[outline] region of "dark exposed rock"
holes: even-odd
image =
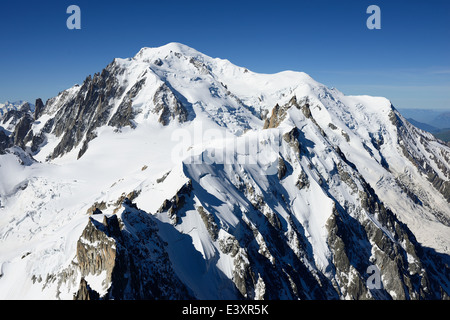
[[[42,133],[37,133],[39,134],[33,135],[32,139],[31,150],[34,154],[35,153],[39,150],[42,145],[44,145],[47,140],[44,134]]]
[[[397,129],[397,134],[398,144],[400,147],[404,156],[422,173],[426,176],[436,190],[442,194],[446,200],[450,203],[450,176],[450,169],[441,162],[441,156],[448,162],[450,156],[441,151],[441,155],[435,155],[428,145],[434,140],[437,142],[439,141],[421,134],[419,130],[403,121],[399,113],[392,107],[389,118],[391,122]],[[448,180],[442,179],[429,163],[430,160],[422,153],[416,150],[417,139],[419,140],[425,150],[431,154],[429,158],[433,161],[436,166],[440,169],[447,179]],[[442,217],[437,216],[439,220]]]
[[[446,200],[450,203],[450,181],[446,181],[439,177],[439,175],[435,172],[434,172],[430,169],[428,173],[428,179],[437,190],[444,196]]]
[[[297,101],[296,96],[293,96],[289,102],[285,105],[280,107],[277,103],[272,110],[271,116],[270,118],[266,118],[264,124],[263,129],[274,128],[278,127],[282,121],[286,118],[287,112],[291,107],[296,107],[294,108],[300,109],[301,107]]]
[[[244,252],[235,256],[234,262],[233,281],[241,294],[245,298],[253,298],[249,295],[254,292],[253,288],[256,283],[255,276],[247,257]]]
[[[25,148],[27,134],[29,133],[33,120],[30,114],[29,113],[25,113],[16,126],[13,135],[12,133],[13,143],[14,144],[23,148]]]
[[[343,135],[344,137],[348,143],[349,141],[350,143],[350,137],[349,136],[345,131],[341,130],[342,137]]]
[[[206,227],[209,234],[214,241],[217,240],[218,236],[219,229],[215,221],[214,222],[214,217],[201,206],[199,206],[198,208],[197,206],[197,211],[200,215]]]
[[[154,112],[160,115],[158,120],[161,124],[165,126],[169,124],[171,120],[175,120],[181,123],[187,121],[188,117],[188,111],[179,100],[178,100],[173,92],[166,84],[162,84],[158,89],[155,94],[153,100],[155,107]]]
[[[380,133],[369,133],[370,138],[373,145],[379,152],[381,147],[384,143],[384,138],[382,134]]]
[[[124,203],[124,209],[120,216],[120,222],[117,214],[109,217],[104,216],[103,223],[90,218],[88,224],[84,230],[77,244],[77,260],[82,279],[77,293],[73,299],[114,299],[118,300],[127,299],[192,299],[191,295],[175,274],[172,268],[163,242],[157,234],[157,227],[151,216],[137,208],[128,198]],[[89,286],[89,283],[85,280],[87,275],[105,276],[103,289],[107,291],[101,295]]]
[[[328,125],[332,130],[336,130],[337,128],[333,123],[329,123]]]
[[[279,157],[278,164],[278,179],[280,180],[284,178],[286,174],[287,170],[286,164],[285,163],[282,157]]]
[[[192,64],[199,70],[201,74],[207,74],[210,72],[210,68],[208,66],[198,59],[193,57],[191,57],[189,61]]]
[[[0,154],[5,154],[5,149],[6,149],[12,146],[12,142],[10,138],[0,126]]]
[[[30,113],[31,111],[31,107],[29,103],[27,102],[26,102],[20,106],[19,111],[23,113]]]
[[[351,174],[345,168],[345,166],[340,163],[337,166],[338,173],[341,181],[342,181],[348,185],[355,194],[358,190],[358,187],[354,179]]]
[[[162,66],[163,64],[162,60],[158,58],[159,59],[156,59],[153,63],[158,66]]]
[[[121,210],[123,204],[127,204],[128,205],[133,202],[132,201],[138,197],[141,192],[141,190],[134,190],[126,194],[124,191],[121,195],[115,202],[114,204],[115,208],[113,212],[115,214],[119,212],[119,210]],[[134,204],[130,204],[133,205],[134,207]]]
[[[2,124],[5,124],[10,121],[14,124],[22,117],[22,113],[21,112],[17,110],[12,109],[8,111],[4,114],[1,120],[2,120]]]
[[[173,224],[166,230],[176,230],[186,211],[195,208],[202,220],[211,239],[233,264],[230,274],[238,292],[237,298],[255,299],[258,285],[264,285],[264,298],[271,299],[287,298],[294,299],[392,299],[448,299],[448,281],[450,277],[447,259],[418,243],[406,225],[401,223],[359,173],[356,166],[347,159],[339,147],[328,147],[334,167],[329,175],[314,167],[317,163],[304,158],[305,162],[297,165],[296,169],[306,164],[311,171],[301,171],[295,184],[301,192],[290,196],[282,189],[279,179],[290,183],[293,161],[280,155],[278,165],[278,180],[273,176],[267,181],[275,187],[262,190],[243,174],[232,182],[242,197],[232,211],[237,222],[229,225],[218,217],[208,202],[220,204],[222,200],[204,190],[196,190],[199,183],[195,181],[195,194],[191,179],[170,199],[166,199],[158,210],[167,214]],[[174,272],[154,217],[139,209],[133,201],[139,194],[139,189],[128,193],[124,192],[114,204],[94,203],[87,213],[91,216],[77,244],[75,269],[82,275],[75,299],[170,299],[193,298]],[[31,141],[31,149],[34,153],[46,142],[44,133],[53,133],[61,139],[51,156],[58,157],[80,145],[79,158],[88,150],[89,142],[97,136],[96,129],[105,124],[119,128],[127,126],[134,128],[137,111],[133,109],[133,101],[145,84],[145,78],[140,79],[125,93],[127,86],[119,86],[116,76],[124,72],[113,62],[101,73],[87,78],[77,94],[62,105],[39,133],[30,131],[32,120],[26,108],[7,114],[16,126],[11,138],[6,131],[0,130],[0,154],[14,143],[22,146]],[[429,146],[431,139],[413,130],[407,130],[407,125],[393,109],[390,115],[391,123],[397,127],[401,151],[446,199],[450,199],[449,171],[444,162],[450,158],[449,154],[442,150],[439,158]],[[323,271],[317,267],[307,225],[309,221],[303,222],[292,209],[296,196],[301,195],[310,187],[310,178],[318,181],[324,194],[336,203],[326,225],[329,260]],[[163,84],[157,90],[153,100],[160,123],[167,126],[171,121],[186,122],[189,114],[183,99],[169,84]],[[294,96],[286,105],[275,105],[269,118],[264,114],[264,129],[277,128],[290,112],[302,112],[308,125],[315,125],[322,136],[327,137],[312,115],[310,102],[306,98],[300,101]],[[298,156],[312,157],[308,150],[313,145],[299,128],[295,127],[283,135],[283,139]],[[363,142],[364,148],[374,157],[379,153],[383,167],[389,169],[382,155],[385,141],[382,133],[369,133],[370,141]],[[367,286],[369,266],[379,267],[383,279],[382,288],[372,289]],[[331,187],[333,178],[354,198],[355,203],[333,198]],[[105,293],[101,295],[88,284],[89,275],[104,276]],[[416,205],[424,205],[423,200],[405,182],[396,181]],[[42,101],[36,101],[35,121],[46,111]],[[210,72],[202,62],[194,58],[189,61],[201,72]],[[416,140],[432,155],[427,159],[414,148]],[[113,115],[111,99],[125,94]],[[116,206],[112,216],[102,215],[110,205]],[[57,277],[50,273],[44,283],[51,283]],[[204,207],[194,203],[194,195],[200,197]],[[448,218],[441,216],[440,222],[450,226]],[[170,171],[155,181],[162,183]],[[215,255],[208,263],[209,269],[216,260]],[[158,58],[153,64],[160,67],[163,63]],[[337,126],[329,122],[330,130],[338,130]],[[341,133],[349,143],[349,135],[342,130]],[[276,200],[277,212],[269,203]],[[33,275],[33,282],[43,280]]]
[[[82,277],[85,277],[90,274],[97,275],[105,271],[106,273],[106,278],[105,280],[108,285],[111,283],[111,279],[116,260],[116,240],[108,236],[105,228],[100,228],[97,222],[90,218],[88,224],[83,231],[80,239],[77,244],[77,258],[78,264]]]
[[[222,252],[226,254],[230,254],[232,256],[230,257],[235,257],[237,253],[238,253],[240,248],[239,243],[235,237],[231,235],[229,235],[225,238],[223,238],[219,239],[219,247]]]
[[[437,255],[422,248],[410,231],[378,198],[374,190],[359,175],[359,179],[363,189],[358,192],[361,200],[361,207],[370,218],[360,214],[355,217],[350,216],[347,210],[337,205],[327,223],[328,237],[328,243],[333,253],[333,263],[336,269],[337,289],[341,294],[353,299],[361,299],[371,297],[378,299],[442,299],[446,297],[445,288],[445,279],[450,272],[448,266],[441,265],[440,269],[434,268],[433,263],[442,264],[442,259],[438,257],[433,258],[431,264],[426,255]],[[383,279],[381,287],[374,290],[370,289],[370,296],[366,283],[368,279],[367,268],[372,265],[377,265]],[[352,274],[353,281],[349,282],[349,274]],[[433,286],[433,291],[425,289]],[[428,282],[424,285],[424,279]],[[432,271],[433,276],[429,277]]]
[[[135,115],[132,108],[132,102],[131,98],[127,97],[126,97],[119,106],[117,111],[113,116],[109,122],[108,125],[118,127],[116,128],[121,128],[127,126],[131,126],[129,127],[134,128],[136,127],[132,120],[133,119]]]
[[[87,148],[89,141],[96,137],[95,130],[101,126],[106,125],[111,111],[112,106],[109,101],[122,95],[124,89],[119,84],[117,77],[122,71],[116,63],[112,61],[101,73],[97,73],[92,77],[90,76],[86,78],[74,97],[67,99],[43,130],[45,132],[50,132],[54,134],[58,137],[62,137],[59,143],[55,148],[50,157],[52,159],[56,158],[70,151],[81,143],[84,143],[82,150],[79,154],[79,157],[83,155]],[[63,99],[63,92],[60,99]],[[87,138],[83,142],[83,137]]]
[[[164,181],[170,173],[172,171],[170,171],[166,172],[161,178],[156,179],[157,184],[158,183],[160,183],[164,182]]]
[[[308,101],[308,99],[301,107],[301,109],[305,117],[311,120],[315,126],[316,126],[323,137],[326,137],[326,135],[323,129],[322,129],[314,118],[311,112],[310,105]]]
[[[283,135],[283,140],[287,142],[295,151],[296,153],[300,154],[300,144],[298,139],[300,134],[299,129],[296,127]]]
[[[301,171],[300,176],[299,174],[298,180],[296,183],[296,187],[301,190],[310,186],[309,178],[308,177],[304,171]]]
[[[121,128],[126,126],[130,126],[131,128],[135,128],[134,122],[132,121],[137,114],[133,111],[132,104],[133,99],[134,99],[144,85],[147,78],[143,78],[137,82],[133,86],[127,93],[125,98],[123,99],[116,112],[112,117],[108,124],[108,125],[118,127],[116,128]]]
[[[106,203],[103,201],[99,202],[101,203],[96,202],[88,209],[86,213],[89,215],[96,214],[102,213],[101,212],[101,210],[105,210],[107,207]]]
[[[277,103],[273,109],[272,108],[272,113],[270,118],[265,120],[265,121],[263,129],[274,128],[278,127],[278,126],[284,119],[286,115],[286,110],[287,109],[280,107]]]
[[[39,98],[37,98],[35,103],[34,120],[36,120],[40,118],[40,117],[43,113],[44,109],[44,105],[41,99]]]
[[[422,202],[418,196],[409,188],[403,184],[400,180],[401,179],[396,178],[395,180],[397,184],[415,204],[422,205]]]
[[[76,300],[99,300],[100,297],[98,293],[94,290],[92,290],[84,278],[81,278],[79,288],[73,299]]]
[[[192,181],[190,180],[181,187],[171,199],[166,199],[158,210],[158,213],[167,211],[167,214],[171,220],[173,224],[177,224],[179,221],[178,211],[183,207],[187,199],[190,195],[192,190]]]

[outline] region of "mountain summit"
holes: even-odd
[[[429,134],[411,125],[384,97],[348,96],[317,82],[305,73],[289,71],[272,74],[258,74],[223,59],[209,57],[185,45],[171,43],[158,48],[143,48],[131,59],[115,59],[101,71],[43,103],[38,99],[33,110],[11,110],[0,116],[0,299],[287,299],[448,299],[450,291],[450,148]]]

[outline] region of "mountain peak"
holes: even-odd
[[[181,43],[176,42],[172,42],[165,45],[158,47],[145,47],[141,48],[139,52],[133,57],[138,60],[153,58],[163,58],[167,56],[172,53],[175,54],[175,53],[184,55],[185,56],[198,56],[202,54],[196,50],[188,46]]]

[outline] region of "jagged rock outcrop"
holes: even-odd
[[[6,129],[10,131],[14,131],[15,127],[17,126],[19,122],[21,122],[23,118],[32,118],[30,107],[29,103],[24,103],[20,108],[8,110],[0,119],[1,123],[4,127]],[[27,134],[23,132],[24,136]],[[29,120],[26,121],[29,122]]]
[[[33,119],[30,114],[26,113],[25,113],[20,120],[16,126],[14,132],[12,136],[14,144],[23,148],[25,148],[27,134],[28,134],[32,124],[33,120]]]
[[[214,241],[218,239],[218,234],[219,229],[215,220],[214,219],[213,215],[208,212],[201,206],[200,206],[196,208],[201,217],[207,229],[209,234]]]
[[[274,128],[278,127],[279,125],[286,117],[287,110],[291,108],[292,107],[294,107],[298,109],[303,108],[307,105],[308,101],[300,101],[300,105],[297,101],[296,97],[295,96],[285,105],[280,107],[277,103],[274,108],[273,106],[272,112],[270,118],[266,118],[264,124],[263,129]]]
[[[390,120],[397,130],[397,138],[398,144],[401,149],[403,154],[419,171],[425,175],[434,188],[444,196],[448,203],[450,203],[450,169],[444,163],[448,163],[450,158],[450,152],[445,149],[437,149],[432,145],[436,143],[436,139],[432,135],[414,127],[410,124],[405,122],[397,111],[393,108],[389,115]],[[443,218],[443,215],[436,213],[436,217],[448,225],[450,225],[448,218]],[[442,173],[436,172],[436,166]],[[414,183],[409,181],[405,181],[405,183]],[[427,154],[424,154],[422,150],[425,150]],[[416,142],[419,141],[420,145]]]
[[[132,107],[132,102],[133,100],[142,88],[145,83],[145,77],[135,83],[131,89],[127,92],[125,97],[120,104],[116,112],[112,116],[110,121],[109,119],[108,125],[113,126],[119,128],[129,126],[135,129],[135,125],[132,121],[136,114]]]
[[[278,161],[278,179],[280,179],[280,180],[286,175],[287,171],[287,167],[285,163],[285,162],[281,156]]]
[[[153,98],[153,102],[155,106],[154,112],[159,115],[158,121],[163,125],[168,125],[172,119],[182,123],[188,120],[188,112],[186,109],[166,84],[162,84],[157,90]]]
[[[171,199],[166,199],[158,210],[157,213],[163,212],[167,212],[168,217],[172,222],[175,226],[179,221],[179,217],[178,212],[184,205],[187,199],[191,195],[192,187],[192,181],[190,180],[182,186]]]
[[[119,131],[124,127],[128,126],[132,128],[136,127],[134,119],[142,111],[133,106],[134,100],[140,93],[146,85],[145,73],[130,87],[127,82],[121,82],[121,78],[126,71],[122,65],[113,60],[102,72],[87,77],[82,85],[60,93],[57,97],[48,100],[44,106],[41,99],[36,99],[36,107],[33,116],[23,119],[21,111],[12,112],[9,116],[5,117],[4,122],[13,117],[21,119],[17,129],[21,131],[16,141],[28,137],[24,144],[35,139],[40,140],[33,143],[33,152],[37,151],[40,145],[45,142],[45,134],[53,133],[60,141],[49,156],[49,159],[55,159],[79,147],[78,158],[82,157],[88,149],[89,142],[97,137],[96,130],[100,127],[106,125],[114,127]],[[158,121],[165,126],[174,121],[182,123],[188,120],[189,112],[167,85],[163,83],[155,93],[152,100],[154,106],[152,112],[158,115]],[[33,121],[39,119],[45,113],[54,115],[46,123],[40,132],[29,132]]]
[[[120,85],[116,77],[122,72],[121,68],[113,61],[100,73],[96,73],[93,77],[89,76],[79,88],[73,96],[69,97],[58,110],[53,118],[51,132],[61,139],[51,155],[50,158],[54,159],[71,150],[83,142],[84,145],[77,157],[81,157],[87,149],[87,144],[96,136],[95,131],[98,127],[107,124],[110,114],[111,109],[113,108],[112,102],[116,97],[121,97],[125,89],[124,87]],[[52,104],[52,101],[48,101],[45,108],[49,108],[47,104]]]
[[[99,295],[96,291],[91,289],[87,282],[83,277],[80,282],[80,284],[79,288],[77,292],[74,296],[74,300],[99,300]]]
[[[140,210],[126,198],[123,211],[120,215],[104,216],[102,223],[91,217],[86,227],[83,231],[77,244],[77,265],[81,275],[80,286],[73,299],[188,299],[192,297],[187,289],[180,281],[173,271],[165,249],[165,243],[158,237],[156,224],[146,212]],[[94,287],[88,281],[94,277],[99,277],[102,282],[102,288]]]
[[[35,102],[34,119],[35,120],[39,119],[39,118],[42,114],[44,110],[44,105],[41,99],[42,98],[37,98]]]
[[[165,48],[141,50],[133,59],[116,59],[102,71],[44,103],[38,98],[33,116],[28,105],[1,116],[0,149],[0,168],[2,175],[0,201],[0,237],[10,261],[0,261],[0,298],[26,293],[34,299],[41,291],[46,298],[107,299],[449,299],[450,275],[448,250],[450,158],[450,149],[427,133],[412,126],[382,97],[348,96],[320,84],[304,74],[291,72],[274,75],[259,75],[220,59],[213,59],[178,44],[172,44]],[[175,159],[175,151],[182,151],[182,157]],[[24,276],[10,271],[26,270]],[[175,141],[176,135],[189,138]],[[83,156],[92,150],[95,157]]]
[[[274,128],[276,128],[283,119],[284,119],[285,115],[285,110],[282,108],[281,108],[277,103],[272,110],[271,116],[265,120],[263,129]]]

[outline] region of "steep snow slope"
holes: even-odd
[[[126,298],[275,299],[449,298],[450,209],[449,205],[450,149],[426,133],[410,125],[384,97],[346,96],[315,81],[304,73],[287,71],[272,75],[254,73],[224,60],[211,58],[182,44],[171,43],[159,48],[142,48],[134,58],[116,59],[102,71],[47,101],[40,112],[4,124],[4,153],[0,157],[0,298]],[[375,265],[381,272],[382,288],[368,288],[368,268]]]

